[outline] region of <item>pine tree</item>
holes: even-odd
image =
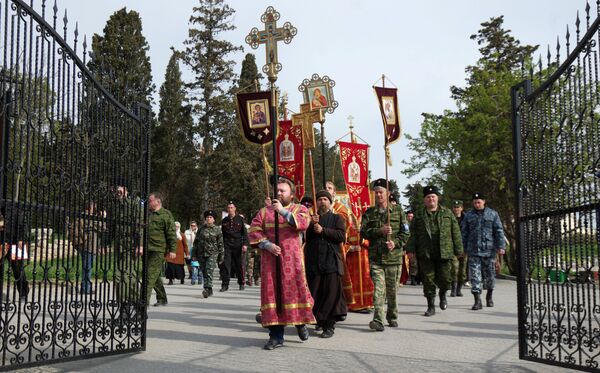
[[[103,31],[103,36],[95,34],[92,39],[92,59],[89,64],[91,71],[95,73],[98,80],[116,99],[130,109],[136,104],[141,103],[147,105],[152,104],[152,95],[155,89],[152,79],[150,60],[148,56],[149,46],[142,32],[142,21],[137,11],[128,11],[124,8],[111,15]]]
[[[201,174],[202,180],[200,187],[202,210],[208,208],[210,203],[217,203],[211,200],[211,195],[217,192],[215,180],[218,176],[211,173],[210,165],[214,163],[212,159],[215,148],[221,141],[224,133],[229,129],[233,128],[235,119],[233,103],[229,94],[233,83],[236,77],[233,69],[235,62],[227,58],[230,54],[239,51],[242,47],[235,46],[228,41],[221,39],[223,33],[236,29],[230,21],[235,11],[221,0],[200,0],[199,6],[193,8],[193,13],[190,19],[191,26],[188,38],[183,44],[187,47],[180,54],[182,60],[192,71],[194,78],[187,85],[193,95],[193,112],[197,119],[195,131],[201,142],[200,162],[204,167]],[[219,169],[223,169],[223,165],[219,165]]]
[[[199,171],[196,167],[197,155],[193,140],[193,123],[190,106],[186,104],[187,100],[176,51],[174,52],[167,65],[164,82],[159,91],[160,105],[158,120],[152,128],[152,171],[151,188],[162,192],[165,198],[164,202],[174,214],[185,223],[195,217],[194,212],[198,211],[197,199],[193,198],[199,177]]]

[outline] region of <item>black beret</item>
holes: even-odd
[[[460,207],[458,206],[462,207],[463,206],[463,202],[460,200],[454,200],[453,203],[453,207]]]
[[[377,187],[387,189],[387,183],[386,179],[381,178],[379,179],[378,179],[373,182],[373,186],[372,189],[379,188]]]
[[[440,195],[439,190],[436,186],[427,186],[423,188],[423,196],[425,197],[430,194],[435,194],[439,196]]]
[[[473,200],[477,199],[481,199],[484,200],[485,198],[483,194],[478,192],[474,193],[473,194],[472,198]]]
[[[318,199],[322,197],[326,197],[330,202],[331,203],[333,203],[333,201],[330,193],[326,190],[320,190],[320,191],[316,193],[316,198]]]
[[[217,219],[217,215],[215,211],[211,210],[208,210],[204,212],[204,216],[205,220],[208,216],[212,216],[215,219]]]

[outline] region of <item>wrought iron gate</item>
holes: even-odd
[[[42,0],[40,14],[32,8],[34,1],[9,0],[0,2],[0,35],[3,45],[0,64],[0,217],[0,371],[62,360],[143,350],[145,346],[145,260],[138,248],[146,245],[145,222],[147,216],[144,202],[148,193],[149,177],[149,108],[131,111],[119,103],[99,84],[86,67],[87,42],[82,43],[82,60],[76,53],[79,47],[77,26],[73,32],[73,49],[66,43],[68,18],[59,16],[56,4],[51,8]]]
[[[518,240],[520,260],[518,287],[520,358],[529,360],[583,370],[598,370],[600,361],[600,297],[598,281],[598,269],[600,233],[600,89],[599,82],[600,1],[596,1],[595,10],[587,5],[584,19],[577,16],[575,28],[567,29],[565,43],[557,42],[553,58],[549,47],[545,63],[540,59],[530,71],[529,78],[513,88],[513,118],[517,188]],[[560,53],[567,54],[562,64]]]

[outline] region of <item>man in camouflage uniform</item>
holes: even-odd
[[[204,284],[203,297],[206,298],[213,295],[213,274],[215,267],[223,262],[224,256],[224,248],[222,231],[220,226],[215,225],[215,221],[217,216],[216,212],[212,210],[204,211],[205,225],[200,228],[193,246],[192,260],[196,260],[200,261],[201,266],[204,279]]]
[[[461,297],[463,296],[461,289],[466,279],[466,264],[465,255],[460,256],[454,256],[452,264],[452,277],[453,281],[450,296],[452,297],[456,296]],[[463,208],[463,202],[459,200],[453,201],[452,210],[453,213],[456,218],[460,227],[464,217]]]
[[[148,206],[150,212],[148,222],[148,255],[147,257],[148,269],[147,295],[146,304],[149,304],[151,295],[153,288],[156,292],[157,301],[153,306],[164,306],[168,303],[166,294],[160,274],[163,267],[165,255],[170,259],[176,258],[177,244],[177,239],[175,229],[174,219],[170,211],[162,207],[162,196],[159,192],[154,192],[149,195]]]
[[[115,265],[113,283],[119,308],[119,318],[124,319],[131,318],[136,313],[138,317],[142,317],[146,305],[140,297],[140,289],[142,282],[142,274],[140,270],[142,261],[141,257],[143,250],[141,238],[144,213],[141,202],[138,198],[130,198],[125,180],[117,179],[114,187],[115,198],[108,207],[108,214],[109,230],[113,248]]]
[[[436,284],[439,288],[440,309],[445,310],[447,306],[446,291],[451,287],[452,277],[451,273],[453,257],[463,255],[463,249],[460,230],[458,223],[452,212],[438,203],[439,190],[433,186],[428,186],[423,189],[424,201],[424,206],[417,210],[411,226],[411,236],[407,247],[408,251],[416,254],[423,277],[424,287],[424,295],[427,299],[427,309],[424,315],[431,316],[435,314],[435,306]]]
[[[260,273],[260,249],[250,247],[247,252],[246,265],[246,285],[250,286],[255,285],[259,285]]]
[[[408,223],[400,205],[394,205],[388,204],[387,180],[378,178],[373,184],[376,205],[371,207],[363,214],[362,219],[360,233],[362,237],[370,241],[369,250],[370,274],[374,284],[374,312],[373,319],[369,324],[370,328],[377,331],[384,331],[383,318],[384,304],[387,299],[387,309],[386,318],[390,327],[397,327],[398,312],[396,299],[397,287],[404,253],[403,249],[410,235]],[[388,211],[390,216],[388,225]]]
[[[482,275],[486,290],[487,288],[486,301],[487,307],[494,307],[492,296],[495,283],[495,267],[497,254],[504,255],[505,251],[505,239],[502,225],[498,213],[494,210],[486,206],[484,197],[480,192],[473,195],[473,209],[467,212],[463,220],[462,227],[462,236],[468,255],[469,276],[471,283],[471,290],[475,301],[472,309],[477,310],[481,309],[482,305],[480,297],[482,290]]]

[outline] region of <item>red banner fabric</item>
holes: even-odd
[[[386,136],[386,144],[391,144],[399,139],[401,134],[401,129],[400,118],[398,109],[397,90],[396,88],[392,88],[374,87],[375,92],[378,100],[383,122]]]
[[[304,158],[304,152],[302,138],[302,125],[293,126],[291,120],[279,121],[279,129],[276,143],[277,147],[278,165],[278,174],[288,177],[296,183],[296,199],[301,200],[305,193],[304,178],[304,171],[305,167]]]
[[[356,143],[342,142],[338,142],[340,153],[341,165],[352,211],[356,218],[360,220],[362,214],[370,205],[370,197],[368,185],[368,151],[369,145]]]

